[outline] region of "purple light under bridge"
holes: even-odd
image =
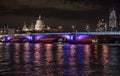
[[[91,37],[89,36],[91,35],[76,35],[76,40],[81,40],[87,38]]]
[[[45,37],[45,35],[36,35],[35,38],[35,40],[38,40]]]
[[[32,36],[28,35],[29,36],[24,36],[21,38],[25,39],[32,40]]]
[[[91,36],[89,35],[74,35],[70,34],[72,35],[62,35],[62,37],[68,40],[75,40],[73,39],[77,40],[80,40],[85,38],[89,38]]]

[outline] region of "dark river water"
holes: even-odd
[[[84,44],[86,45],[78,44],[39,44],[23,43],[25,44],[16,43],[12,44],[8,43],[0,44],[0,76],[120,76],[120,45],[100,44]]]

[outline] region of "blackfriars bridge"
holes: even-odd
[[[64,42],[83,43],[88,43],[94,41],[95,39],[100,41],[101,42],[120,42],[119,38],[120,36],[120,31],[111,32],[109,31],[107,32],[70,32],[62,33],[64,32],[59,33],[61,32],[57,33],[58,32],[54,33],[56,32],[46,33],[30,33],[18,34],[14,34],[14,36],[6,35],[1,35],[1,41],[6,42],[23,42],[27,41],[32,42],[54,42],[52,41],[57,42],[59,41]]]

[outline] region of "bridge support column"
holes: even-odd
[[[75,33],[71,33],[70,36],[71,40],[70,38],[70,43],[76,43],[76,34]]]

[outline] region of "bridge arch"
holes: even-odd
[[[34,39],[36,43],[37,42],[45,42],[45,41],[50,42],[54,42],[61,41],[65,41],[65,42],[69,40],[68,38],[62,35],[56,34],[50,34],[46,35],[36,35]],[[47,40],[48,40],[49,41],[47,41]]]

